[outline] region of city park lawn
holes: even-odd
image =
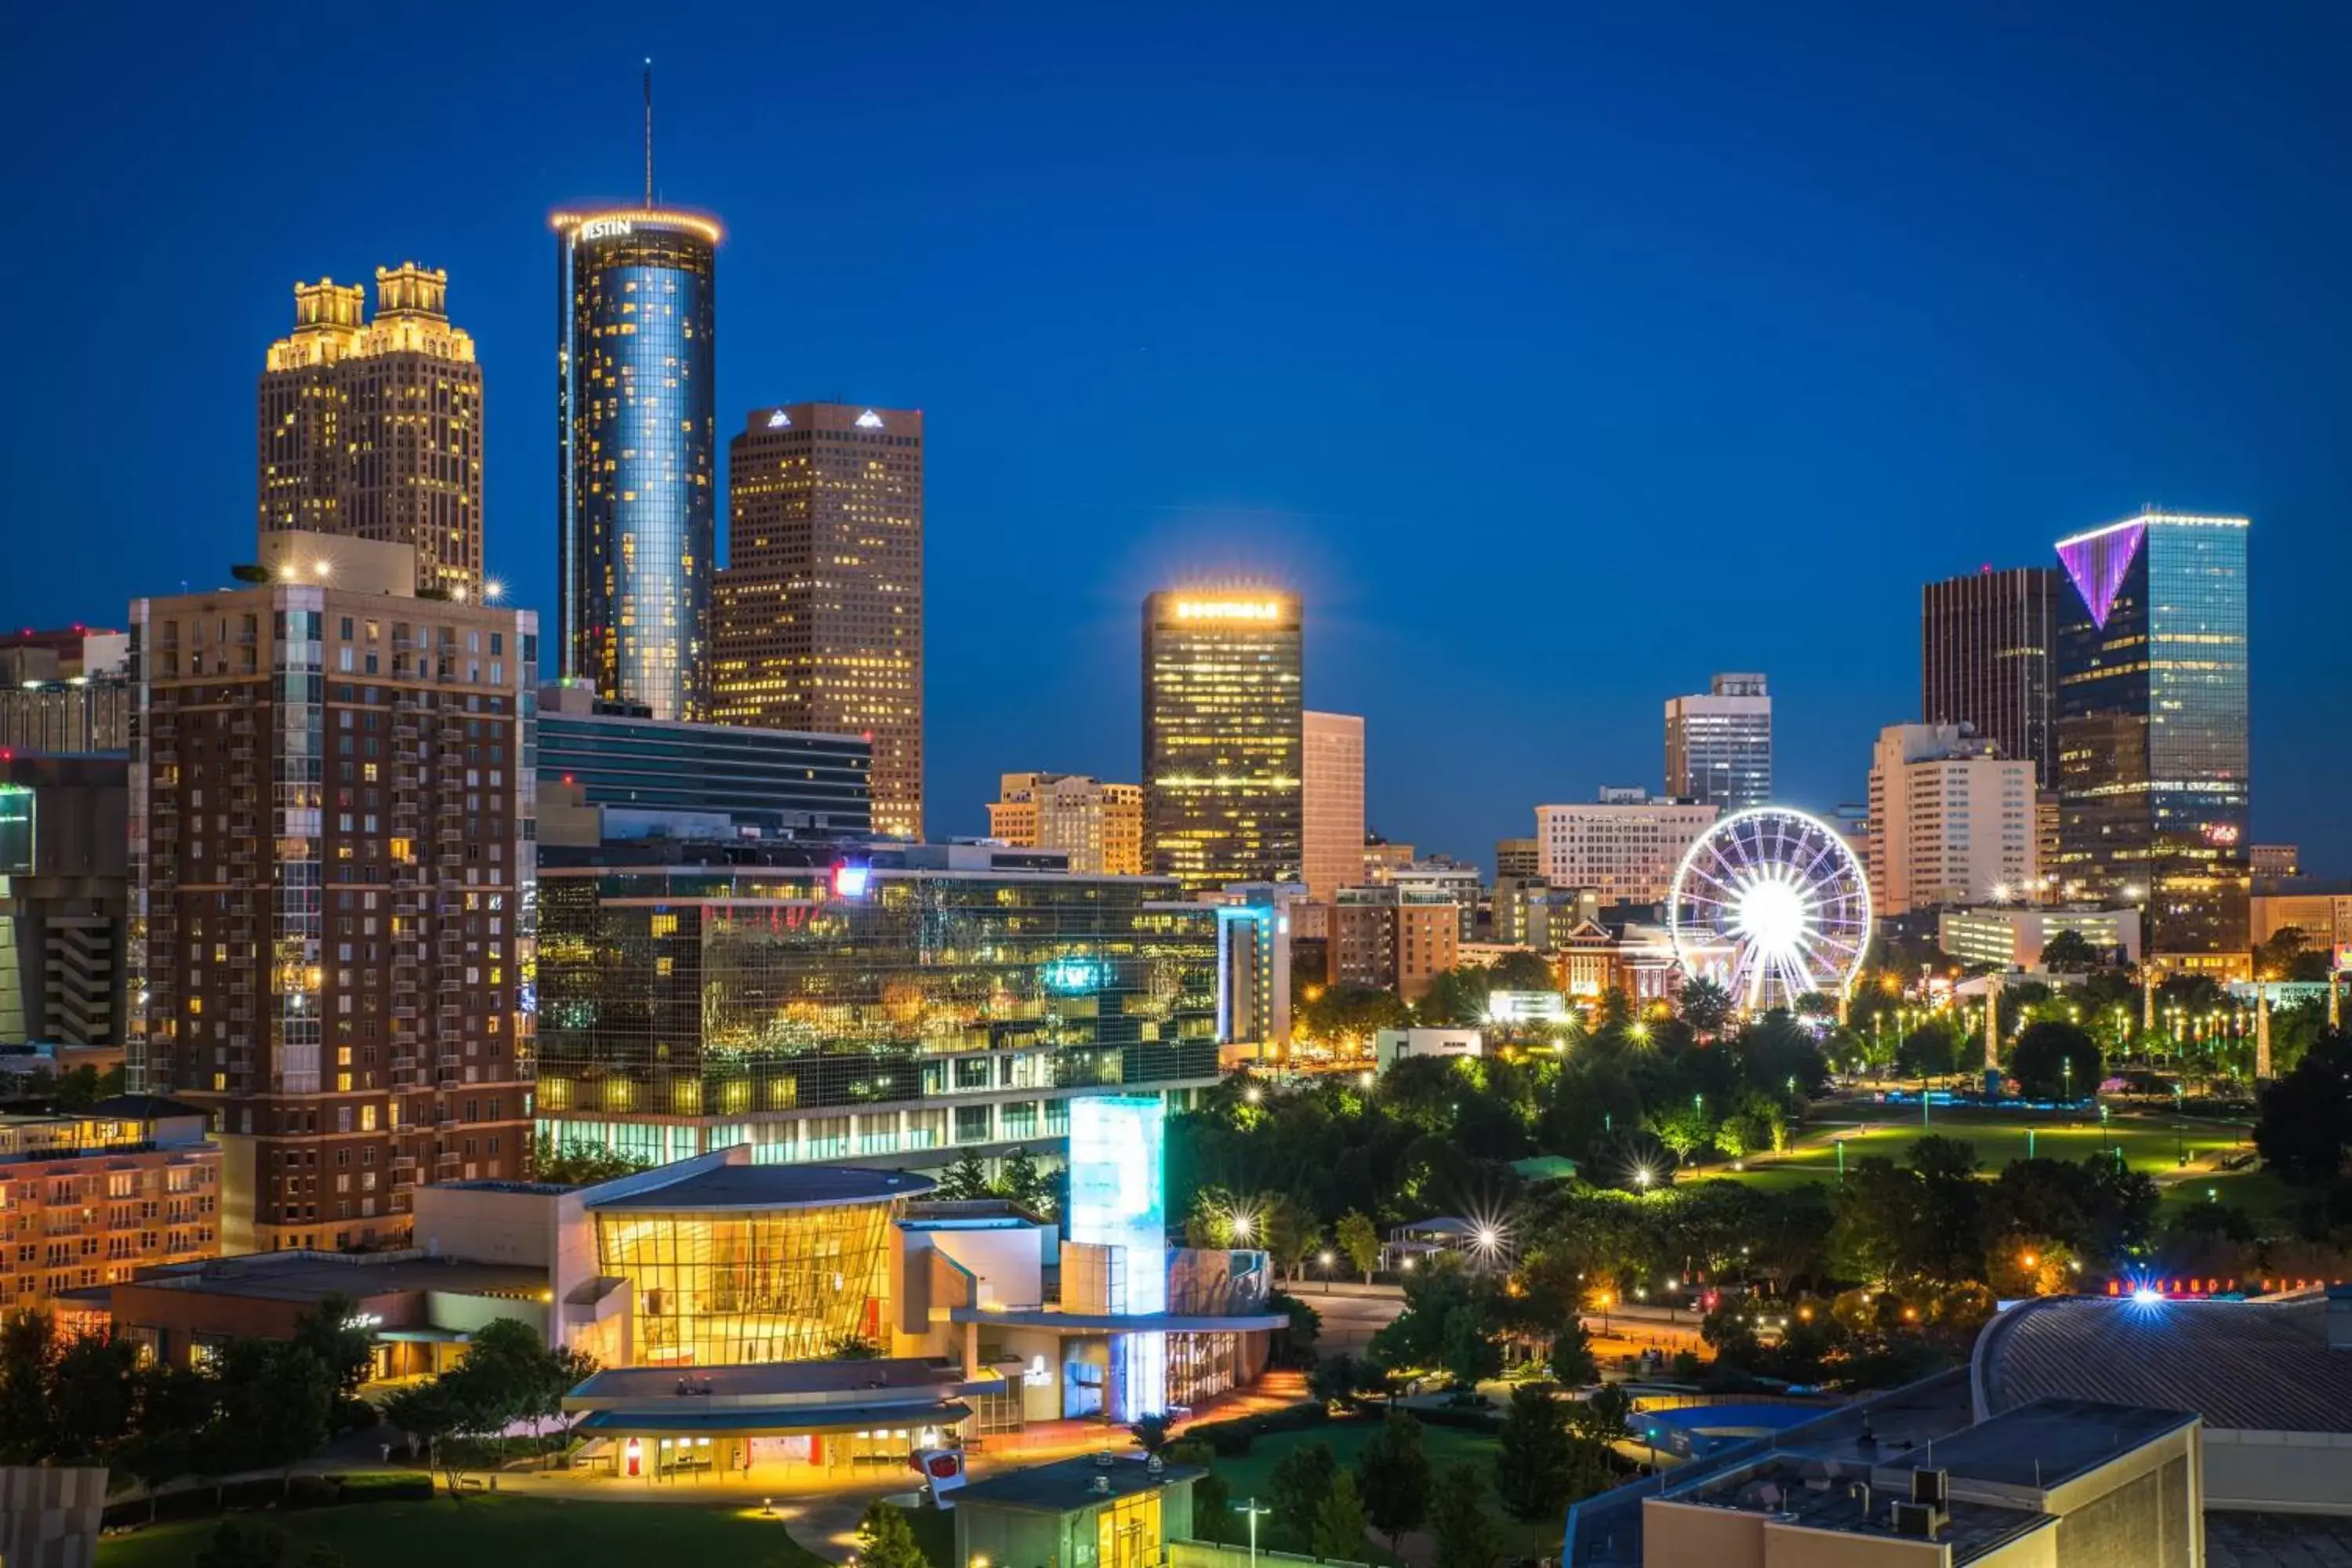
[[[1236,1510],[1245,1500],[1268,1496],[1274,1467],[1287,1452],[1320,1443],[1328,1447],[1343,1468],[1353,1469],[1364,1447],[1379,1428],[1381,1418],[1377,1413],[1308,1429],[1258,1436],[1246,1455],[1214,1458],[1213,1469],[1224,1480]],[[1491,1514],[1501,1531],[1506,1553],[1526,1556],[1555,1556],[1560,1545],[1561,1523],[1558,1518],[1524,1524],[1507,1514],[1492,1492],[1492,1475],[1500,1447],[1496,1437],[1486,1432],[1423,1423],[1423,1447],[1436,1474],[1466,1460],[1488,1479]],[[1368,1536],[1365,1556],[1381,1563],[1393,1562],[1383,1545],[1375,1546]]]
[[[295,1544],[292,1563],[313,1542],[331,1548],[350,1568],[509,1568],[519,1563],[727,1563],[732,1568],[830,1568],[825,1560],[793,1542],[780,1521],[757,1518],[755,1510],[677,1503],[585,1501],[542,1498],[468,1497],[461,1503],[444,1497],[430,1501],[355,1504],[254,1515],[283,1527]],[[96,1555],[97,1568],[185,1568],[220,1522],[206,1518],[101,1539]]]
[[[2158,1179],[2168,1203],[2206,1202],[2209,1188],[2221,1200],[2258,1212],[2275,1206],[2282,1193],[2274,1179],[2256,1170],[2223,1174],[2204,1163],[2213,1156],[2251,1151],[2250,1131],[2243,1124],[2176,1116],[2164,1112],[2112,1114],[2104,1128],[2095,1113],[1935,1106],[1923,1126],[1918,1107],[1843,1100],[1825,1104],[1795,1145],[1784,1154],[1751,1158],[1741,1170],[1721,1162],[1683,1174],[1685,1180],[1724,1176],[1777,1192],[1810,1181],[1835,1181],[1841,1142],[1849,1163],[1872,1154],[1901,1162],[1917,1138],[1933,1133],[1973,1143],[1981,1167],[1990,1175],[2011,1162],[2034,1156],[2074,1162],[2119,1147],[2128,1166]],[[2184,1173],[2179,1161],[2185,1151],[2193,1166]]]

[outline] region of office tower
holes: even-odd
[[[1726,673],[1714,676],[1709,693],[1671,698],[1664,706],[1665,795],[1716,805],[1725,814],[1769,804],[1773,790],[1771,704],[1764,675],[1758,673]]]
[[[2006,758],[1998,743],[1963,725],[1900,724],[1883,729],[1875,744],[1869,778],[1867,867],[1874,910],[1885,917],[1943,905],[2031,899],[2038,873],[2033,763],[2024,758]]]
[[[583,686],[552,684],[540,689],[537,722],[540,840],[598,844],[613,839],[710,830],[718,818],[745,836],[865,839],[871,835],[869,795],[870,747],[859,737],[648,720],[600,702]]]
[[[129,890],[125,840],[127,764],[121,756],[0,754],[0,1042],[49,1041],[70,1046],[118,1046],[122,1042],[126,996],[122,958]]]
[[[2288,878],[2301,875],[2299,846],[2291,844],[2255,844],[2248,847],[2249,873],[2257,878]]]
[[[730,447],[730,563],[718,577],[713,713],[720,721],[785,730],[862,735],[873,744],[873,814],[876,832],[910,838],[921,837],[923,774],[923,418],[918,411],[808,402],[754,411]]]
[[[1302,878],[1311,900],[1328,903],[1339,887],[1361,883],[1365,824],[1366,750],[1363,717],[1307,710],[1302,713]]]
[[[2061,542],[2056,552],[2066,576],[2056,611],[2061,879],[2083,883],[2091,895],[2147,906],[2150,954],[2221,969],[2249,950],[2246,837],[2249,790],[2247,519],[2147,512]]]
[[[1408,1004],[1421,999],[1435,975],[1456,966],[1459,948],[1459,912],[1453,900],[1433,889],[1390,886],[1341,889],[1338,893],[1329,918],[1327,973],[1329,984],[1393,991]]]
[[[1071,1100],[1107,1089],[1184,1095],[1214,1082],[1219,1065],[1220,942],[1230,910],[1183,900],[1167,879],[1099,878],[1049,869],[1039,853],[981,846],[876,845],[847,858],[825,847],[723,839],[654,838],[590,849],[546,848],[541,868],[540,1025],[536,1107],[541,1127],[559,1142],[591,1142],[658,1163],[745,1141],[761,1163],[895,1156],[890,1163],[928,1169],[1066,1135]]]
[[[259,534],[292,531],[404,544],[414,549],[420,589],[437,589],[463,598],[483,586],[483,380],[471,336],[450,323],[446,306],[447,274],[407,263],[376,269],[377,303],[373,320],[366,319],[362,286],[296,284],[297,321],[292,333],[270,344],[258,390]]]
[[[409,547],[282,531],[265,539],[268,585],[134,601],[131,626],[139,720],[130,766],[129,1089],[185,1100],[215,1113],[226,1152],[226,1249],[362,1246],[404,1236],[414,1187],[439,1179],[515,1178],[525,1172],[533,896],[531,696],[536,686],[536,618],[531,613],[417,597]]]
[[[1531,837],[1498,839],[1496,843],[1496,869],[1498,879],[1507,877],[1528,880],[1540,879],[1542,860],[1538,839]]]
[[[1542,877],[1553,889],[1598,890],[1602,903],[1660,903],[1670,898],[1675,873],[1691,845],[1714,824],[1721,811],[1716,804],[1651,797],[1641,788],[1604,787],[1596,803],[1539,805],[1536,809],[1537,839],[1542,850]]]
[[[990,837],[1013,847],[1057,850],[1067,854],[1071,871],[1092,875],[1144,875],[1142,790],[1139,784],[1108,784],[1090,776],[1044,773],[1010,773],[1001,775],[999,800],[989,804]]]
[[[1303,620],[1301,601],[1294,594],[1250,588],[1213,586],[1154,593],[1145,600],[1142,652],[1143,752],[1147,851],[1154,872],[1176,877],[1188,890],[1206,890],[1234,882],[1299,880],[1303,848],[1302,719]]]
[[[559,363],[558,631],[562,676],[583,678],[604,698],[641,705],[654,720],[705,718],[715,545],[715,255],[721,231],[705,216],[654,208],[649,180],[644,207],[556,214]]]
[[[2050,788],[2056,779],[2053,726],[2055,683],[2053,673],[2053,615],[2058,573],[2048,566],[1994,570],[1989,566],[1978,573],[1926,584],[1923,590],[1921,720],[1928,725],[1970,724],[1978,736],[1996,742],[2005,756],[2032,763],[2040,787]]]

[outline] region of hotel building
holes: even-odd
[[[1708,693],[1670,698],[1664,707],[1665,795],[1716,806],[1725,815],[1769,803],[1773,792],[1772,703],[1762,673],[1716,674]]]
[[[2249,758],[2247,519],[2147,512],[2063,541],[2056,548],[2066,579],[2059,594],[2057,642],[2060,860],[2055,874],[2099,899],[2147,907],[2151,956],[2214,970],[2242,964],[2250,949],[2248,861]]]
[[[1407,1003],[1418,1001],[1436,975],[1455,966],[1459,952],[1459,912],[1454,900],[1439,889],[1391,885],[1340,889],[1330,911],[1327,972],[1329,984],[1393,991]]]
[[[526,1156],[534,784],[530,710],[538,656],[534,615],[417,596],[409,547],[285,532],[264,539],[268,585],[134,601],[131,633],[139,728],[129,765],[131,1089],[186,1100],[216,1116],[226,1158],[223,1238],[229,1250],[365,1246],[405,1234],[412,1193],[432,1180],[521,1175]],[[335,563],[327,582],[314,569],[320,553]]]
[[[414,550],[419,589],[439,589],[459,597],[478,594],[483,584],[483,378],[470,335],[451,324],[446,308],[447,273],[407,264],[376,270],[376,312],[367,320],[362,286],[340,287],[329,279],[296,286],[297,321],[292,332],[270,345],[258,390],[258,530],[263,539],[285,531],[400,543]]]
[[[75,1311],[68,1293],[126,1281],[140,1268],[217,1258],[220,1252],[221,1149],[207,1138],[204,1110],[151,1096],[115,1096],[70,1114],[0,1116],[0,1309]]]
[[[718,575],[712,714],[721,721],[772,729],[862,736],[873,746],[873,816],[877,833],[919,839],[923,822],[923,416],[918,411],[804,402],[754,411],[730,446],[729,566]]]
[[[1966,725],[1903,724],[1883,729],[1874,748],[1869,780],[1867,865],[1874,910],[1882,917],[1947,905],[2032,898],[2038,874],[2033,766],[2028,760],[2007,758],[1994,741],[1979,737]]]
[[[1691,845],[1715,823],[1720,810],[1715,804],[1651,797],[1641,788],[1604,787],[1595,804],[1538,805],[1536,822],[1543,879],[1554,889],[1597,889],[1601,903],[1660,904],[1670,898],[1675,871]]]
[[[1302,712],[1302,877],[1310,900],[1328,904],[1341,887],[1360,885],[1363,879],[1366,761],[1365,725],[1361,716],[1310,711]]]
[[[1209,890],[1234,882],[1297,882],[1301,877],[1303,848],[1302,710],[1303,616],[1297,595],[1255,589],[1213,587],[1151,594],[1143,604],[1143,760],[1147,852],[1154,873],[1176,878],[1187,890]]]
[[[1014,847],[1048,849],[1066,854],[1072,872],[1092,875],[1134,876],[1144,874],[1142,789],[1136,784],[1105,783],[1090,776],[1044,773],[1011,773],[1001,775],[999,798],[988,805],[991,838]]]
[[[1965,725],[1999,744],[2004,755],[2032,763],[2039,788],[2055,784],[2053,625],[2058,574],[2054,567],[1993,569],[1926,584],[1922,592],[1922,676],[1920,714],[1928,725]]]
[[[715,259],[719,226],[700,216],[648,206],[555,215],[558,311],[558,637],[562,676],[585,678],[600,697],[640,705],[656,721],[706,718],[711,583],[716,560]]]

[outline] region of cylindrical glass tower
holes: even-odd
[[[556,215],[559,301],[559,631],[563,676],[586,678],[602,697],[644,705],[656,720],[694,720],[705,716],[715,509],[715,251],[721,232],[708,217],[671,211],[621,209]]]

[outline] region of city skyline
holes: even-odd
[[[1244,566],[1300,589],[1318,625],[1317,706],[1366,713],[1370,727],[1394,737],[1462,722],[1487,738],[1479,777],[1423,778],[1392,749],[1374,763],[1368,813],[1372,826],[1433,848],[1481,858],[1496,837],[1522,830],[1526,805],[1646,776],[1657,704],[1704,668],[1766,668],[1775,686],[1781,786],[1776,793],[1823,810],[1860,795],[1871,737],[1882,724],[1916,718],[1916,671],[1907,656],[1855,669],[1856,646],[1903,648],[1921,584],[1990,563],[2040,565],[2048,542],[2126,515],[2158,493],[2186,509],[2243,511],[2256,517],[2258,554],[2293,555],[2308,570],[2261,574],[2253,700],[2256,837],[2300,841],[2316,868],[2343,864],[2347,833],[2325,807],[2339,738],[2284,728],[2325,662],[2315,595],[2347,548],[2330,522],[2343,479],[2312,436],[2335,394],[2266,370],[2301,390],[2293,416],[2205,438],[2182,434],[2249,395],[2200,338],[2176,409],[2126,399],[2062,458],[2022,408],[1971,425],[1964,442],[1924,445],[1916,428],[1833,489],[1797,487],[1736,527],[1709,519],[1720,500],[1706,483],[1655,476],[1654,411],[1627,415],[1654,461],[1634,472],[1590,464],[1580,482],[1594,489],[1578,508],[1600,521],[1550,545],[1529,532],[1510,535],[1514,565],[1549,571],[1558,549],[1621,569],[1648,526],[1689,529],[1706,569],[1585,616],[1596,643],[1672,611],[1704,647],[1678,650],[1670,668],[1619,659],[1579,681],[1575,724],[1510,722],[1549,688],[1494,670],[1533,669],[1531,633],[1478,616],[1475,638],[1397,612],[1433,592],[1476,604],[1498,579],[1494,560],[1454,559],[1415,540],[1446,515],[1431,486],[1450,468],[1370,488],[1329,462],[1306,459],[1349,431],[1369,441],[1413,416],[1412,356],[1454,379],[1510,363],[1464,358],[1429,361],[1435,348],[1378,361],[1365,390],[1314,396],[1314,383],[1286,366],[1255,383],[1258,403],[1279,410],[1286,453],[1276,463],[1208,422],[1208,404],[1176,422],[1170,447],[1150,421],[1191,407],[1206,377],[1244,350],[1203,330],[1170,287],[1139,319],[1121,315],[1127,290],[1167,288],[1173,279],[1145,269],[1107,294],[1081,289],[1053,305],[1038,364],[1016,367],[1001,327],[965,309],[940,315],[919,301],[931,276],[906,221],[861,206],[881,227],[855,260],[819,254],[778,205],[756,194],[753,163],[729,152],[766,111],[738,100],[736,67],[690,50],[664,63],[688,103],[665,125],[664,174],[681,193],[730,216],[729,356],[721,356],[718,418],[782,399],[840,394],[924,409],[940,419],[929,510],[933,511],[928,795],[948,802],[935,833],[980,831],[979,803],[1005,766],[1037,765],[1118,778],[1131,772],[1131,606],[1144,586]],[[488,382],[490,574],[511,584],[515,604],[553,616],[553,519],[548,515],[544,213],[574,192],[627,190],[635,182],[634,61],[567,58],[554,79],[500,83],[520,43],[494,28],[462,71],[488,107],[453,109],[514,140],[513,167],[477,176],[452,200],[401,197],[401,175],[367,173],[333,214],[246,221],[256,244],[232,268],[203,257],[197,288],[216,310],[172,359],[172,386],[201,395],[184,416],[141,426],[172,480],[169,506],[139,471],[114,474],[95,494],[53,490],[39,470],[23,504],[64,523],[33,539],[28,565],[0,591],[0,621],[117,624],[135,595],[216,582],[251,515],[250,446],[221,437],[219,409],[250,383],[252,354],[282,331],[283,289],[322,263],[417,255],[450,273]],[[2138,306],[2170,289],[2226,288],[2203,249],[2065,340],[2095,363],[2064,390],[2095,402],[2113,353],[2143,325]],[[1027,457],[988,449],[992,394],[1008,370],[1013,401],[1064,395],[1047,425],[1087,460],[1051,473]],[[989,682],[990,619],[1012,594],[1045,637],[1056,672],[1016,699]],[[1799,580],[1821,577],[1840,616],[1813,620],[1709,612],[1769,562]],[[2023,466],[1996,481],[1973,474],[1946,495],[1921,496],[1902,477],[2017,455]],[[1885,371],[1850,343],[1815,364],[1835,402]],[[1940,113],[1837,99],[1837,110],[1916,133],[1941,129]],[[110,147],[70,148],[39,180],[109,178]],[[1024,209],[998,223],[980,256],[1042,241],[1044,216]],[[1513,299],[1529,282],[1475,245],[1443,263],[1502,284]],[[1506,510],[1545,464],[1517,465],[1469,493]],[[1751,399],[1727,438],[1743,459],[1789,416],[1758,413]],[[568,115],[559,135],[509,121],[561,89]],[[15,422],[29,444],[78,440],[37,406]],[[1312,235],[1245,204],[1247,234],[1311,242]],[[1294,309],[1300,282],[1281,256],[1252,271]],[[1331,363],[1348,364],[1351,338],[1311,319],[1309,342]],[[1005,563],[1000,545],[1026,526],[1048,564]],[[2006,294],[2022,329],[2051,307],[2043,288]],[[1706,346],[1667,338],[1680,374],[1706,374]],[[1769,344],[1736,387],[1798,367]],[[1129,258],[1134,217],[1097,237],[1104,258]],[[800,319],[789,300],[805,289],[846,320]],[[1806,423],[1790,445],[1815,458],[1837,437]],[[1426,327],[1465,323],[1464,304],[1433,299]],[[1589,427],[1585,393],[1540,405]],[[1833,513],[1885,529],[1867,552]],[[2070,236],[2042,266],[2066,268],[2089,237]],[[1212,291],[1230,290],[1242,274],[1212,257]],[[1501,427],[1475,440],[1502,439],[1528,416],[1499,403]],[[1176,156],[1112,139],[1149,166]],[[110,272],[67,280],[67,306]],[[1860,403],[1843,411],[1864,435],[1879,427]],[[1622,296],[1628,279],[1602,259],[1594,268]],[[1259,122],[1279,110],[1242,82]],[[2151,52],[2187,46],[2171,34],[2132,46]],[[1954,68],[1998,76],[1992,61],[1966,57]],[[1785,475],[1743,474],[1743,486],[1768,490]],[[88,542],[120,533],[127,548],[93,552]],[[2046,121],[2060,111],[2030,93],[2025,106]],[[1614,40],[1629,51],[1660,47],[1637,36]]]

